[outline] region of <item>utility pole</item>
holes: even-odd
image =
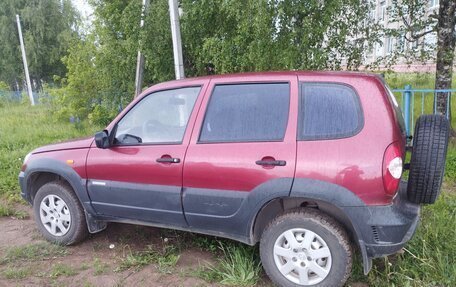
[[[178,8],[178,0],[169,0],[169,7],[170,13],[171,27],[173,47],[175,70],[176,79],[180,79],[185,78],[183,61],[182,50],[182,45],[180,28],[180,24]]]
[[[36,105],[35,104],[34,98],[33,96],[30,78],[29,74],[27,61],[26,56],[25,48],[23,40],[22,31],[19,15],[17,13],[16,15],[17,25],[18,27],[19,37],[22,54],[23,62],[27,85],[27,90],[30,100],[32,106]]]
[[[140,39],[139,46],[140,46],[138,50],[137,61],[136,73],[135,82],[135,98],[141,93],[142,89],[143,78],[144,66],[144,55],[141,51],[141,41]],[[150,1],[148,0],[143,0],[141,15],[140,25],[140,29],[141,31],[144,25],[144,18],[149,6]]]

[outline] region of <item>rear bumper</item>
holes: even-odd
[[[419,222],[419,215],[408,225],[399,227],[397,227],[403,229],[401,230],[406,230],[405,234],[402,239],[398,242],[377,242],[373,244],[366,244],[366,250],[368,257],[375,258],[396,253],[404,247],[407,242],[411,239],[415,232]],[[389,227],[383,227],[386,228],[391,228]]]
[[[391,205],[383,206],[350,207],[345,210],[348,213],[357,232],[359,244],[364,261],[364,269],[365,273],[369,272],[371,259],[396,253],[412,238],[418,225],[420,216],[420,205],[408,201],[407,196],[407,183],[402,181],[399,190]]]

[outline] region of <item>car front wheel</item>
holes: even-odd
[[[350,275],[352,262],[352,253],[347,234],[343,228],[332,218],[315,210],[303,209],[281,215],[271,222],[262,235],[260,246],[261,261],[266,272],[273,282],[280,286],[342,286]]]
[[[66,182],[60,181],[56,181],[45,184],[38,190],[34,199],[33,204],[35,219],[39,230],[48,241],[64,245],[70,245],[78,242],[84,239],[88,234],[84,211],[79,200],[74,193],[72,189]]]

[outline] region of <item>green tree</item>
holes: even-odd
[[[18,0],[2,0],[0,4],[0,45],[0,80],[7,82],[12,87],[16,85],[21,86],[23,77],[23,66],[21,56],[15,15],[19,14],[21,18],[24,39],[27,55],[30,73],[33,82],[40,90],[42,82],[48,82],[52,81],[54,75],[64,76],[66,72],[66,67],[61,61],[62,57],[66,55],[70,42],[77,37],[78,21],[78,15],[72,5],[70,0],[36,0],[32,1]]]
[[[66,77],[61,80],[66,87],[55,94],[55,100],[59,107],[59,115],[65,117],[73,116],[83,119],[88,118],[92,122],[98,124],[105,124],[114,117],[119,108],[124,106],[131,101],[134,90],[134,84],[136,57],[140,33],[139,26],[141,4],[140,1],[127,1],[119,0],[107,1],[95,0],[90,2],[94,9],[94,20],[90,29],[81,34],[81,38],[74,41],[63,60],[68,70]]]
[[[145,60],[144,83],[149,85],[153,83],[170,80],[174,78],[174,68],[170,22],[168,4],[168,0],[151,0],[150,6],[148,10],[148,13],[145,18],[144,28],[141,32],[142,46],[145,56]],[[186,62],[186,68],[190,67],[187,55],[184,58]],[[136,25],[139,25],[139,19]]]
[[[184,49],[190,71],[197,74],[202,74],[206,63],[213,63],[218,73],[288,69],[340,69],[344,65],[349,69],[357,69],[363,62],[363,52],[380,39],[381,26],[365,20],[373,5],[365,1],[351,0],[347,1],[335,0],[319,1],[277,0],[273,1],[261,0],[233,0],[229,1],[215,0],[204,0],[200,1],[182,0],[183,17],[182,22]]]
[[[388,32],[393,35],[403,35],[407,41],[417,43],[421,41],[422,45],[412,49],[407,53],[402,53],[401,56],[407,59],[415,59],[417,54],[423,59],[436,59],[436,74],[435,89],[451,89],[452,85],[452,80],[455,50],[456,36],[455,30],[456,22],[456,1],[452,0],[439,0],[439,9],[430,14],[429,9],[429,1],[423,0],[393,0],[390,10],[391,16],[391,22],[396,22],[400,26],[396,29]],[[442,114],[446,114],[448,105],[447,97],[447,93],[438,93],[436,103],[437,111]],[[425,36],[434,32],[437,36],[437,42],[435,46],[426,43],[423,39]]]
[[[206,75],[208,65],[214,65],[217,73],[226,73],[252,71],[307,69],[340,69],[344,66],[350,69],[358,69],[363,62],[364,52],[380,40],[381,30],[378,25],[366,20],[366,16],[372,8],[371,4],[362,0],[312,0],[306,1],[287,0],[180,0],[182,10],[181,25],[186,76]],[[76,47],[71,49],[65,60],[68,70],[66,81],[68,90],[59,100],[67,111],[67,116],[71,114],[97,121],[107,115],[112,116],[119,105],[123,106],[133,97],[136,59],[139,42],[145,55],[144,83],[149,84],[174,79],[173,58],[168,5],[168,0],[151,0],[149,11],[146,15],[144,29],[139,29],[141,1],[107,0],[92,0],[95,18],[92,28]]]

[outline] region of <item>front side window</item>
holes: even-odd
[[[300,102],[299,127],[298,139],[303,140],[308,140],[329,139],[342,138],[352,136],[359,132],[363,124],[363,119],[362,112],[358,96],[353,89],[345,85],[332,83],[302,83],[301,88]]]
[[[116,129],[115,142],[119,144],[160,143],[180,143],[182,141],[188,121],[193,109],[195,102],[200,91],[200,87],[190,87],[156,92],[147,96],[132,108],[119,122]]]
[[[218,85],[215,87],[210,99],[201,131],[199,141],[204,143],[213,142],[246,142],[269,141],[281,141],[284,137],[288,120],[290,98],[290,88],[288,83],[264,83],[262,84],[244,84]]]

